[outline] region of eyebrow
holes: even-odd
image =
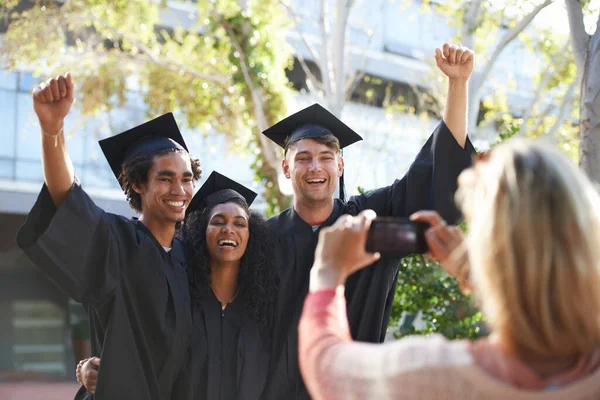
[[[177,175],[174,171],[168,170],[160,170],[156,172],[158,176],[165,176],[174,177]],[[183,175],[184,177],[188,177],[193,176],[192,172],[186,171]]]
[[[335,155],[335,153],[333,151],[329,150],[324,150],[319,153],[319,155],[327,154],[331,155]],[[300,151],[296,153],[296,156],[301,155],[310,155],[312,154],[308,151],[307,150],[303,151]]]
[[[223,214],[219,213],[214,215],[210,218],[212,219],[216,217],[225,218],[225,216]],[[247,218],[246,217],[242,215],[237,215],[239,216],[235,216],[234,219],[240,219],[247,220]]]

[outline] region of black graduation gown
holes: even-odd
[[[105,212],[96,206],[76,181],[63,204],[56,209],[45,185],[29,215],[17,235],[17,243],[43,273],[75,300],[84,304],[88,310],[91,329],[92,354],[101,358],[95,399],[151,399],[164,400],[172,398],[172,391],[185,392],[184,388],[178,388],[178,376],[184,362],[191,338],[192,320],[186,267],[182,243],[174,239],[171,251],[167,253],[141,222]],[[77,397],[89,396],[82,387]]]
[[[305,296],[308,292],[310,271],[319,234],[297,215],[293,209],[288,209],[268,221],[276,237],[280,281],[275,318],[275,332],[267,387],[263,399],[268,400],[309,398],[301,377],[298,364],[298,336],[297,329]],[[378,189],[368,194],[351,197],[347,203],[335,198],[333,212],[321,226],[330,226],[343,214],[356,215],[364,209],[374,209],[379,216],[406,217],[420,209],[435,209],[451,224],[460,217],[453,200],[457,185],[457,178],[461,171],[470,165],[474,148],[468,139],[464,150],[456,141],[443,121],[435,130],[417,156],[405,176],[390,186]],[[372,266],[361,270],[348,278],[345,291],[348,317],[352,336],[355,340],[376,343],[384,341],[396,286],[400,259],[383,258]]]
[[[191,362],[187,375],[193,387],[194,399],[225,400],[258,400],[263,391],[268,371],[270,336],[248,312],[244,298],[238,297],[223,310],[219,301],[211,290],[207,290],[202,296],[200,305],[194,306],[194,330],[191,349]]]

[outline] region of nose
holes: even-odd
[[[233,230],[233,228],[231,224],[230,223],[226,223],[223,225],[222,232],[226,233],[228,232],[232,232]]]
[[[185,191],[182,183],[180,182],[175,182],[171,185],[170,192],[171,194],[176,195],[181,195],[185,194]]]
[[[321,169],[321,165],[318,159],[314,158],[316,159],[313,159],[309,166],[309,171],[320,171]]]

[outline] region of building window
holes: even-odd
[[[42,300],[38,301],[28,300],[26,301],[13,301],[12,306],[12,328],[14,332],[13,358],[14,362],[14,370],[19,371],[38,372],[66,377],[65,348],[66,311],[54,303]]]

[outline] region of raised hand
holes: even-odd
[[[36,87],[32,93],[34,109],[39,120],[41,128],[44,132],[53,135],[57,133],[63,126],[65,117],[69,112],[74,100],[74,92],[75,88],[71,76],[68,72],[66,75],[62,75],[49,79]]]
[[[441,49],[437,48],[435,51],[435,57],[438,68],[450,79],[460,79],[465,80],[469,79],[474,67],[474,52],[469,48],[459,45],[445,43]]]

